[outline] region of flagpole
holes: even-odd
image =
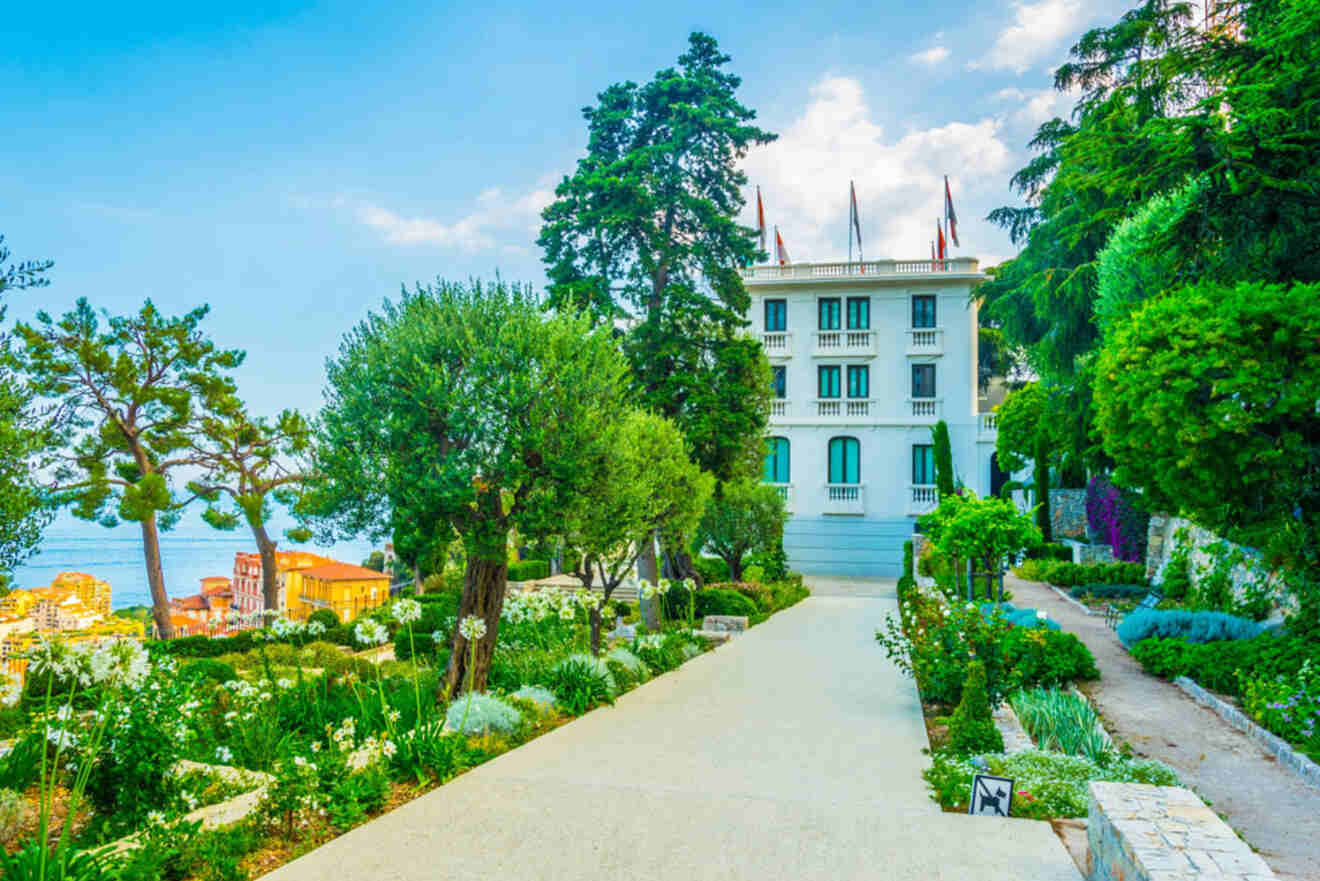
[[[850,180],[850,196],[849,209],[848,232],[848,245],[849,249],[848,256],[848,262],[850,266],[852,262],[853,226],[855,207],[851,197],[851,191],[852,183]]]

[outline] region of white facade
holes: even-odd
[[[942,261],[893,261],[753,267],[742,272],[751,300],[749,319],[782,383],[782,396],[773,400],[768,433],[776,453],[767,462],[766,481],[780,485],[792,515],[784,540],[793,567],[809,574],[898,575],[903,538],[911,534],[916,517],[935,506],[930,430],[940,418],[948,424],[957,479],[981,495],[989,494],[995,435],[993,415],[977,413],[977,314],[970,290],[985,277],[971,257]]]

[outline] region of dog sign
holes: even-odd
[[[1013,790],[1013,779],[977,774],[973,780],[969,810],[969,814],[991,816],[1006,817],[1010,815]]]

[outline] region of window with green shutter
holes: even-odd
[[[818,366],[818,398],[840,398],[840,383],[841,369],[839,365]]]
[[[860,484],[860,446],[857,438],[847,437],[838,437],[830,439],[828,447],[828,484]]]

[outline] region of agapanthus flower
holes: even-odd
[[[309,635],[315,637],[321,636],[325,633],[326,629],[325,625],[319,621],[309,621],[306,626],[306,630]]]
[[[394,603],[393,614],[398,623],[405,625],[410,624],[420,619],[422,612],[422,605],[414,599],[403,598]]]
[[[486,635],[487,629],[486,622],[481,618],[477,616],[468,616],[463,619],[459,627],[460,633],[467,641],[478,641]]]
[[[362,645],[381,645],[388,640],[388,630],[384,625],[373,619],[368,618],[358,622],[354,630],[355,640]]]
[[[5,708],[15,706],[22,695],[22,688],[18,681],[4,674],[0,674],[0,708]]]

